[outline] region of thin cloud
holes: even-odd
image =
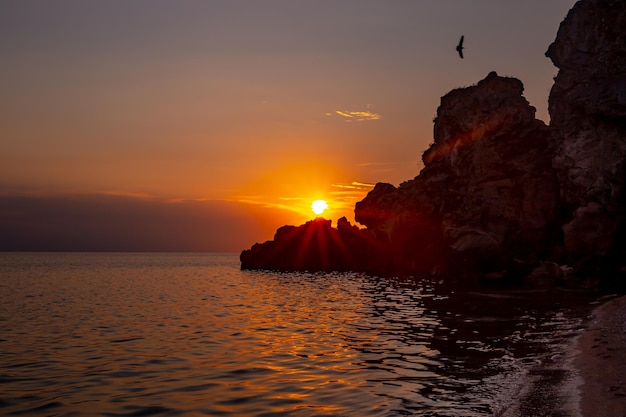
[[[354,181],[349,184],[344,184],[336,183],[331,186],[335,189],[329,193],[337,200],[341,200],[347,205],[353,205],[355,201],[361,200],[374,186],[373,184],[369,184]]]
[[[368,110],[366,111],[347,111],[335,110],[334,114],[332,113],[325,113],[330,116],[337,115],[343,118],[347,122],[358,122],[380,120],[381,116]]]
[[[344,189],[357,190],[367,190],[372,189],[375,185],[376,184],[363,183],[355,181],[354,181],[349,184],[332,184],[333,187]]]
[[[330,184],[330,189],[318,196],[325,197],[330,207],[329,210],[334,213],[343,214],[342,212],[349,212],[353,211],[355,202],[362,200],[365,196],[374,186],[374,184],[354,181],[347,183],[334,183]],[[311,212],[310,204],[313,199],[312,196],[305,196],[297,195],[277,196],[247,195],[234,197],[232,201],[260,206],[268,208],[284,210],[301,215],[307,216]]]
[[[366,188],[367,189],[371,189],[375,187],[375,184],[358,182],[354,181],[356,182],[352,182],[352,185],[358,187]]]
[[[303,197],[279,197],[280,200],[289,201],[301,201],[306,199]]]
[[[308,210],[308,207],[303,207],[303,202],[308,201],[308,199],[301,197],[275,197],[275,198],[267,196],[242,196],[231,199],[238,203],[248,204],[261,207],[268,209],[277,209],[301,215],[304,212]]]

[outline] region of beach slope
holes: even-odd
[[[577,354],[574,360],[575,365],[583,382],[580,388],[580,409],[583,417],[626,417],[626,295],[613,299],[603,304],[595,310],[586,330],[579,338],[577,342]]]

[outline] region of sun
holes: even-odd
[[[313,201],[311,206],[312,210],[316,215],[321,215],[328,207],[328,203],[324,200],[316,200],[314,201]]]

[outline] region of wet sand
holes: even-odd
[[[580,398],[579,408],[583,417],[626,417],[626,296],[622,296],[604,303],[595,310],[588,324],[587,329],[577,340],[577,352],[573,364],[582,380],[582,384],[579,388]]]

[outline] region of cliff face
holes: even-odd
[[[552,283],[567,278],[567,272],[604,278],[604,282],[619,283],[620,271],[626,263],[624,234],[626,198],[626,33],[626,3],[622,0],[581,0],[575,5],[561,25],[556,39],[546,54],[559,69],[549,100],[551,123],[549,127],[535,118],[535,109],[524,99],[522,81],[492,73],[474,86],[454,90],[442,97],[434,126],[434,142],[423,155],[424,167],[417,177],[396,187],[380,183],[355,207],[355,219],[367,229],[359,229],[342,220],[333,239],[342,255],[319,255],[332,260],[321,267],[313,261],[304,268],[293,262],[288,269],[345,269],[385,273],[435,273],[454,280],[473,277],[528,280]],[[277,235],[274,242],[267,242],[242,253],[242,268],[257,267],[254,262],[264,258],[282,239]],[[295,229],[303,233],[313,226],[307,224]],[[279,257],[292,259],[286,250]],[[262,267],[278,270],[269,262]]]
[[[549,100],[552,133],[557,147],[554,164],[559,179],[564,206],[563,231],[567,262],[590,273],[612,274],[625,256],[623,231],[625,202],[624,188],[626,176],[626,27],[626,3],[622,0],[585,0],[577,3],[560,26],[555,42],[550,46],[546,54],[559,69]]]
[[[459,276],[482,274],[502,275],[509,271],[528,269],[538,256],[544,256],[560,237],[555,223],[559,206],[559,186],[551,161],[552,146],[549,128],[534,117],[535,109],[522,97],[523,85],[518,79],[501,77],[493,72],[475,86],[452,91],[441,99],[434,128],[434,143],[423,155],[424,167],[419,176],[397,188],[380,184],[362,201],[356,204],[355,219],[380,236],[384,236],[395,249],[411,252],[411,266],[417,271]],[[426,247],[431,248],[427,257],[420,256]]]

